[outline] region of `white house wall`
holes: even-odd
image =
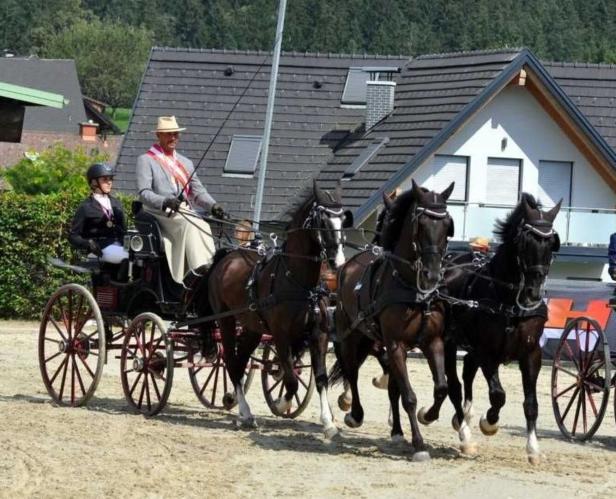
[[[587,208],[616,208],[616,194],[609,188],[587,160],[529,92],[523,87],[507,87],[442,146],[436,154],[469,156],[469,182],[468,203],[485,203],[487,164],[488,157],[518,159],[522,160],[522,190],[538,196],[538,164],[543,160],[573,162],[571,206]],[[431,188],[432,175],[431,168],[433,157],[431,157],[412,174],[415,179],[427,188]],[[410,186],[410,177],[401,186],[404,190]],[[502,148],[504,138],[507,146]]]

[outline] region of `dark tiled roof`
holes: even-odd
[[[43,131],[79,133],[79,123],[87,120],[82,99],[81,91],[75,65],[73,60],[38,59],[34,58],[0,58],[0,81],[63,95],[70,102],[61,109],[56,109],[34,106],[26,107],[23,129],[29,131]]]
[[[612,148],[616,150],[616,65],[579,63],[541,62],[558,84],[582,113]]]
[[[174,49],[159,48],[153,50],[142,83],[131,122],[117,164],[117,188],[127,192],[135,191],[134,169],[137,156],[145,152],[154,140],[153,130],[157,116],[174,114],[188,130],[183,133],[178,150],[197,164],[232,107],[265,59],[265,63],[231,115],[198,169],[199,177],[217,201],[223,203],[234,215],[251,216],[257,178],[223,177],[222,172],[233,134],[262,135],[264,123],[270,72],[270,55],[264,52]],[[304,181],[316,175],[340,140],[364,121],[364,109],[341,108],[340,101],[348,69],[352,66],[402,66],[409,58],[401,57],[355,55],[283,53],[280,63],[262,218],[275,218]],[[227,67],[233,67],[233,74],[225,77]],[[315,88],[314,81],[320,82],[320,88]]]
[[[418,57],[407,64],[398,79],[395,95],[395,112],[378,124],[362,138],[339,149],[319,175],[319,179],[325,187],[331,187],[357,155],[376,138],[389,137],[389,141],[369,163],[347,182],[343,182],[345,204],[352,208],[358,208],[428,144],[445,131],[446,127],[483,93],[520,53],[520,49],[509,50],[430,55]]]

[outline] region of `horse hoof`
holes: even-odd
[[[477,454],[478,452],[478,448],[476,443],[474,442],[465,442],[467,443],[462,443],[460,447],[461,453],[466,456],[473,456]]]
[[[283,414],[287,412],[290,408],[291,406],[291,402],[290,400],[286,400],[284,396],[280,398],[275,402],[275,406],[278,412],[278,413]]]
[[[479,426],[482,433],[487,436],[491,436],[495,435],[498,431],[499,428],[498,423],[492,424],[491,425],[483,415],[480,419],[480,421]]]
[[[237,429],[252,430],[258,429],[256,418],[253,416],[245,418],[239,417],[235,420],[235,425]]]
[[[352,401],[344,395],[346,393],[342,393],[338,398],[338,407],[344,412],[348,412],[351,408]]]
[[[426,451],[418,451],[420,452],[415,452],[412,457],[412,461],[415,462],[425,462],[430,460],[430,454]]]
[[[540,454],[529,454],[528,456],[528,460],[529,464],[534,465],[532,466],[539,465],[541,462],[541,458]]]
[[[417,414],[417,418],[420,423],[424,425],[429,425],[434,421],[431,421],[426,418],[426,414],[429,410],[424,407],[421,407]]]
[[[460,429],[460,423],[455,413],[452,417],[452,419],[451,423],[454,430],[458,432]]]
[[[382,374],[381,376],[372,378],[372,382],[373,386],[379,389],[383,389],[384,390],[388,388],[389,376],[388,374]]]
[[[324,430],[324,437],[329,440],[335,437],[339,432],[336,426],[332,425],[327,427]]]
[[[224,394],[222,402],[225,409],[228,410],[232,409],[236,403],[235,395],[229,392]]]
[[[344,418],[344,421],[347,426],[351,428],[358,428],[362,425],[363,421],[356,421],[351,414],[352,413],[347,413]]]
[[[391,439],[393,443],[398,444],[406,443],[406,440],[402,434],[395,434],[391,436]]]

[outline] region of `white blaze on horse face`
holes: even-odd
[[[336,268],[340,268],[345,262],[345,257],[343,249],[342,224],[342,217],[333,217],[329,219],[331,223],[338,242],[336,252],[335,261],[334,261]]]

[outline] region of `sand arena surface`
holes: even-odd
[[[542,369],[539,385],[540,418],[538,435],[544,459],[539,467],[527,465],[521,383],[517,365],[501,368],[501,378],[507,393],[507,404],[501,414],[501,429],[495,437],[487,438],[478,431],[478,416],[488,408],[486,384],[481,377],[476,384],[473,431],[480,453],[473,459],[458,456],[457,435],[449,426],[453,408],[446,401],[439,421],[421,430],[433,457],[428,463],[411,463],[410,445],[391,443],[387,424],[388,404],[386,392],[373,388],[369,380],[379,371],[373,360],[362,369],[360,383],[366,415],[364,425],[356,430],[345,429],[338,406],[334,410],[342,436],[333,442],[324,441],[320,431],[318,397],[314,397],[308,409],[296,421],[274,418],[264,403],[258,377],[247,395],[260,426],[258,431],[234,431],[233,414],[203,408],[194,396],[186,372],[176,371],[169,407],[160,415],[150,420],[130,413],[124,400],[119,379],[119,360],[112,360],[107,366],[95,397],[86,408],[70,409],[52,405],[41,381],[37,358],[37,324],[4,322],[0,324],[0,497],[252,497],[257,496],[316,497],[509,497],[513,498],[566,497],[605,498],[616,494],[616,429],[612,399],[603,424],[592,443],[580,446],[563,440],[554,421],[549,394],[549,368]],[[432,384],[426,362],[409,359],[409,371],[421,405],[431,402]],[[329,399],[334,404],[340,388],[332,389]],[[404,428],[408,439],[410,430],[405,419]]]

